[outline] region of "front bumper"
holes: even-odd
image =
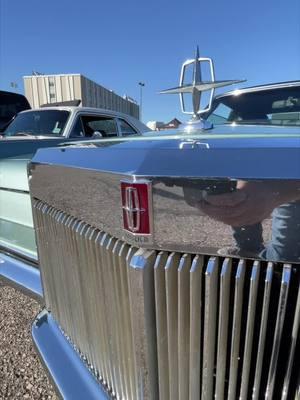
[[[106,400],[110,398],[108,395],[97,381],[81,359],[79,355],[73,348],[61,331],[49,312],[44,309],[37,317],[32,326],[32,337],[36,348],[60,396],[64,399],[91,399]]]
[[[43,305],[43,292],[40,274],[40,272],[38,268],[12,256],[4,253],[0,252],[0,282],[2,281],[4,283],[15,288],[21,292],[35,299]]]
[[[43,310],[36,318],[32,326],[32,337],[37,351],[53,382],[58,394],[64,399],[91,399],[106,400],[110,398],[106,391],[104,390],[91,372],[59,328],[55,321],[47,310]],[[0,252],[0,282],[13,287],[43,304],[44,303],[42,286],[40,273],[39,269],[7,254]]]

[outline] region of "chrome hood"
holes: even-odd
[[[244,137],[212,136],[205,134],[193,138],[186,136],[167,138],[148,138],[126,141],[102,141],[60,148],[39,150],[31,162],[31,193],[33,197],[46,203],[94,226],[130,243],[145,247],[173,251],[195,252],[205,254],[220,254],[221,248],[234,246],[232,227],[209,217],[201,212],[193,203],[193,196],[187,188],[208,181],[216,183],[233,182],[237,180],[254,181],[273,181],[275,189],[271,196],[276,196],[277,189],[285,182],[293,180],[300,183],[300,147],[299,136],[285,137]],[[142,239],[125,231],[122,208],[120,182],[126,180],[132,182],[146,181],[151,183],[151,216],[152,231],[150,236]],[[262,223],[265,244],[271,240],[272,232],[272,218],[266,218]],[[299,262],[299,245],[297,241],[295,254],[287,254],[271,261],[286,261]]]

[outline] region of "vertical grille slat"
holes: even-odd
[[[178,360],[180,360],[179,373],[179,399],[186,400],[189,396],[189,338],[190,330],[189,332],[190,320],[189,322],[190,313],[189,304],[190,306],[189,289],[189,276],[191,265],[191,255],[184,254],[180,261],[178,272]]]
[[[190,274],[190,352],[189,350],[190,358],[190,363],[189,368],[190,372],[189,383],[189,400],[198,400],[200,397],[201,355],[201,329],[202,323],[201,319],[202,307],[202,278],[204,261],[204,257],[198,255],[193,258]]]
[[[280,291],[280,295],[278,309],[276,321],[276,325],[274,335],[272,352],[269,371],[267,386],[265,399],[272,399],[274,389],[277,365],[282,335],[284,321],[285,317],[288,294],[290,284],[291,274],[291,265],[284,265],[282,274],[282,278]]]
[[[253,385],[252,398],[253,400],[257,400],[259,397],[260,387],[262,372],[263,360],[267,330],[267,325],[269,313],[269,307],[270,301],[272,280],[273,280],[274,267],[273,263],[268,263],[265,279],[264,286],[264,294],[263,301],[261,322],[259,340],[258,348],[257,353],[257,359],[255,371],[254,386]]]
[[[232,261],[228,258],[223,261],[222,268],[220,278],[220,289],[219,312],[219,326],[218,335],[217,358],[216,381],[216,399],[220,400],[224,399],[225,382],[225,378],[227,355],[228,329],[229,317],[230,285],[232,265]]]
[[[133,332],[134,350],[134,355],[137,375],[138,387],[138,398],[154,399],[158,397],[158,383],[156,379],[156,370],[157,362],[156,353],[152,351],[151,344],[156,346],[155,324],[154,293],[154,287],[153,266],[155,262],[156,253],[154,251],[138,250],[133,256],[128,268],[129,295],[131,311],[131,320]]]
[[[244,293],[243,293],[245,277],[246,268],[246,264],[245,260],[240,260],[238,266],[235,278],[235,286],[233,318],[233,322],[231,344],[230,367],[229,385],[228,394],[228,399],[232,400],[236,398],[237,383],[238,375],[239,364],[240,354],[240,340],[242,320],[242,309]]]
[[[246,329],[245,347],[243,359],[242,373],[241,384],[241,390],[239,398],[241,400],[247,400],[248,396],[248,387],[250,370],[252,353],[253,339],[254,328],[255,320],[256,307],[258,291],[258,287],[260,272],[260,263],[255,261],[251,271],[250,286],[248,306]]]
[[[169,397],[175,400],[178,399],[178,323],[177,318],[178,314],[177,293],[177,274],[180,258],[179,254],[173,253],[169,255],[165,269],[166,291],[167,319],[168,354],[169,372]]]
[[[217,314],[218,286],[218,259],[214,257],[209,260],[205,275],[205,298],[204,321],[203,355],[202,378],[202,399],[209,399],[213,397],[213,380],[214,370],[215,348]]]
[[[118,262],[118,255],[122,246],[122,242],[119,240],[117,240],[114,245],[112,252],[113,262],[113,266],[112,271],[114,292],[115,302],[115,327],[117,346],[117,351],[118,361],[117,366],[120,383],[119,398],[129,398],[130,393],[126,384],[126,354],[124,351],[126,345],[125,342],[125,337],[120,333],[123,331],[122,308],[121,287],[120,274]]]
[[[159,396],[162,399],[169,399],[169,380],[168,357],[167,322],[166,288],[165,277],[165,267],[167,260],[167,254],[163,252],[160,252],[157,257],[154,267],[155,291],[156,320],[157,347],[158,361]]]
[[[300,315],[300,266],[232,258],[213,257],[196,254],[137,248],[66,213],[40,201],[34,201],[34,216],[46,305],[67,337],[114,399],[123,400],[176,400],[187,399],[192,400],[259,399],[295,399],[299,390],[298,375]]]
[[[282,396],[282,400],[286,400],[288,395],[289,386],[291,377],[293,364],[295,355],[298,337],[299,333],[300,321],[300,288],[298,288],[297,302],[296,307],[295,316],[293,324],[292,333],[292,337],[289,356],[287,369],[284,381],[283,391]]]

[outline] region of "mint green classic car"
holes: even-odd
[[[193,64],[193,83],[184,85],[183,72],[179,87],[168,89],[165,93],[192,93],[193,118],[177,130],[154,135],[150,133],[139,137],[96,140],[59,147],[38,150],[28,167],[29,185],[39,258],[39,269],[8,254],[0,254],[0,278],[39,299],[45,307],[33,321],[31,332],[34,344],[61,398],[68,400],[80,399],[133,400],[237,399],[298,400],[300,396],[299,358],[300,304],[300,97],[298,84],[288,83],[242,91],[219,100],[205,109],[200,106],[201,92],[238,81],[214,81],[201,81],[200,63],[213,60],[200,57],[197,49],[195,59],[186,61],[181,69]],[[27,191],[25,172],[26,160],[19,157],[11,163],[23,172],[15,190],[13,180],[5,173],[2,193],[21,194]],[[22,206],[21,202],[10,211],[11,226],[18,226],[17,208]],[[215,123],[200,117],[210,111],[214,112]],[[26,247],[24,230],[23,242],[9,244]],[[20,220],[26,221],[26,215],[21,211]]]
[[[83,107],[49,107],[40,109],[20,112],[1,134],[0,143],[0,251],[11,252],[37,263],[37,256],[27,175],[27,165],[38,148],[52,147],[72,141],[84,140],[95,138],[139,135],[143,132],[149,131],[149,128],[138,120],[128,115],[112,111],[100,109]]]

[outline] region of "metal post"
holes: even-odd
[[[145,83],[143,82],[139,82],[138,84],[140,87],[140,104],[139,115],[139,119],[142,120],[142,90],[145,85]]]

